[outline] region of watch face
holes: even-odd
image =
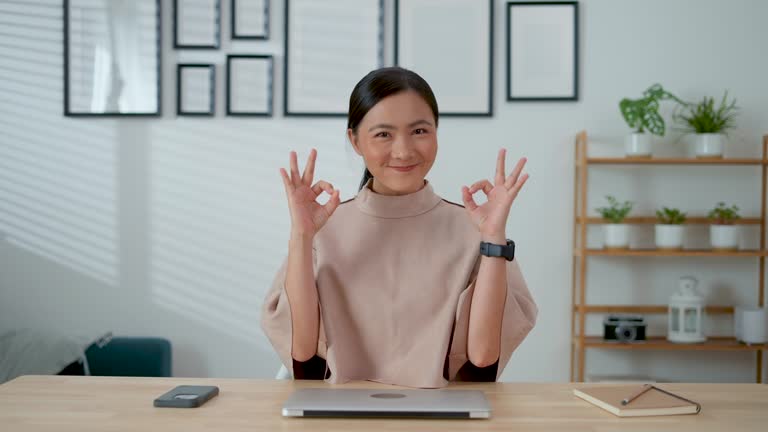
[[[514,259],[515,249],[515,245],[514,241],[507,239],[507,246],[505,249],[505,257],[510,261]]]

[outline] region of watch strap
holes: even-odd
[[[511,262],[514,259],[515,245],[514,241],[507,239],[506,245],[502,245],[486,242],[481,242],[480,247],[480,254],[485,256],[494,257],[502,257]]]

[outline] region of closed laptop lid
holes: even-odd
[[[293,417],[411,417],[434,418],[490,418],[491,408],[483,392],[475,390],[436,390],[420,389],[394,390],[313,388],[296,390],[283,405],[282,416]]]

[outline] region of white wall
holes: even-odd
[[[282,0],[272,0],[272,40],[259,43],[229,42],[228,19],[223,20],[223,51],[215,53],[176,52],[170,48],[170,1],[164,1],[164,116],[159,119],[75,119],[62,117],[62,29],[60,0],[0,1],[0,332],[16,327],[53,328],[77,334],[95,334],[110,329],[117,334],[166,336],[173,341],[177,376],[271,377],[279,364],[258,325],[261,300],[286,249],[289,219],[277,168],[286,164],[288,151],[295,148],[303,158],[312,145],[319,149],[318,174],[341,188],[344,199],[353,196],[362,166],[344,140],[345,119],[261,118],[228,118],[223,116],[223,65],[225,52],[276,54],[276,113],[282,112]],[[594,152],[620,154],[622,137],[627,131],[616,106],[623,96],[637,97],[649,85],[659,81],[685,99],[730,90],[742,106],[738,135],[728,154],[757,156],[761,134],[768,133],[768,59],[766,55],[768,2],[757,0],[719,1],[709,0],[647,1],[581,0],[581,100],[576,103],[507,103],[504,99],[504,2],[496,1],[495,116],[489,119],[446,118],[441,121],[439,158],[430,176],[439,194],[458,202],[460,186],[493,173],[496,149],[507,145],[511,157],[528,156],[531,179],[513,207],[507,233],[518,242],[520,263],[541,311],[538,325],[513,358],[504,380],[561,381],[569,378],[569,353],[573,188],[573,136],[584,128],[598,141]],[[757,259],[598,259],[590,260],[589,297],[591,302],[665,303],[679,276],[689,273],[699,277],[708,297],[729,303],[756,302]],[[677,205],[698,215],[719,200],[735,202],[750,216],[759,215],[759,173],[756,168],[665,168],[601,168],[590,177],[589,209],[598,206],[606,192],[637,201],[638,212],[649,213],[658,205]],[[593,373],[645,372],[661,378],[702,381],[752,381],[754,354],[697,354],[590,352],[588,370]],[[174,77],[176,60],[214,60],[220,65],[216,119],[175,118]],[[672,134],[657,149],[659,153],[684,153]],[[727,334],[731,326],[727,320],[718,329]],[[229,1],[222,1],[224,17],[228,17]],[[647,240],[647,231],[634,241]]]

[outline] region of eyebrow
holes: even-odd
[[[389,124],[379,124],[373,126],[368,130],[369,132],[373,130],[378,128],[385,129],[393,130],[394,129],[398,129],[394,126]],[[408,127],[409,128],[422,124],[426,124],[427,125],[432,126],[432,123],[427,120],[423,119],[415,121],[409,124]]]

